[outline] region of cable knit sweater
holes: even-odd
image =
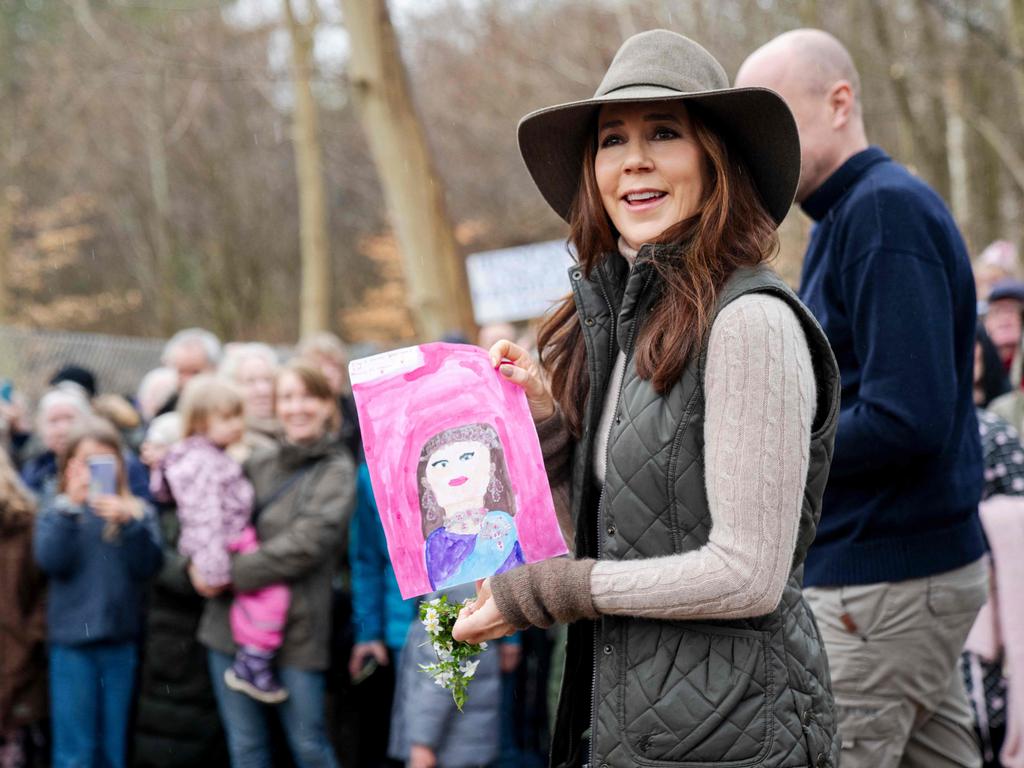
[[[776,607],[790,572],[809,457],[809,442],[816,398],[813,365],[799,319],[781,299],[766,295],[744,295],[721,311],[711,329],[705,378],[705,479],[712,524],[709,542],[698,550],[665,557],[623,561],[551,560],[527,566],[491,578],[495,603],[507,621],[518,628],[596,617],[600,613],[667,619],[726,619],[766,614]],[[571,440],[559,414],[537,425],[546,461],[563,462]],[[623,357],[615,367],[596,441],[595,470],[601,481],[608,428],[622,379]],[[566,534],[570,535],[567,480],[552,488]]]

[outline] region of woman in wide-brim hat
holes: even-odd
[[[834,766],[839,752],[825,651],[800,588],[803,557],[814,535],[838,417],[838,374],[826,338],[808,310],[765,264],[777,247],[775,229],[790,207],[799,174],[799,145],[794,120],[780,97],[765,89],[732,89],[720,64],[699,45],[674,33],[657,29],[631,37],[620,49],[593,98],[532,112],[519,123],[519,148],[545,200],[569,223],[578,262],[569,272],[573,291],[549,317],[539,336],[543,370],[512,342],[498,342],[490,352],[502,375],[524,387],[541,438],[548,475],[576,556],[527,565],[488,580],[456,626],[456,637],[480,641],[532,625],[570,622],[566,665],[552,748],[553,766]]]

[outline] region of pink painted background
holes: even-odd
[[[465,424],[483,422],[495,427],[504,448],[507,467],[516,499],[515,523],[522,552],[528,564],[567,552],[558,525],[537,436],[522,388],[506,381],[491,366],[487,351],[469,345],[434,343],[419,346],[425,363],[419,368],[353,384],[365,452],[374,492],[388,544],[391,559],[403,597],[408,598],[432,591],[425,562],[416,469],[422,447],[429,438],[443,430]]]

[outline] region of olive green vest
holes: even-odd
[[[565,673],[552,749],[552,766],[577,766],[590,762],[594,768],[697,766],[836,766],[839,744],[827,662],[820,634],[801,592],[802,562],[814,536],[831,459],[839,406],[839,374],[826,338],[811,314],[772,270],[738,269],[721,291],[715,314],[745,293],[769,293],[787,302],[800,319],[811,351],[818,393],[808,473],[792,572],[779,606],[769,615],[743,620],[690,622],[606,616],[595,622],[579,622],[570,626]],[[587,278],[578,267],[569,272],[586,347],[590,385],[582,438],[575,446],[572,495],[577,555],[610,559],[650,558],[695,550],[707,543],[711,526],[704,477],[704,372],[707,338],[670,391],[661,396],[637,374],[632,356],[637,331],[658,295],[658,278],[651,259],[679,257],[671,246],[644,246],[631,272],[619,255],[612,255]],[[601,488],[592,475],[593,442],[610,374],[619,348],[628,360],[609,438],[607,475]],[[590,729],[590,755],[582,737]]]

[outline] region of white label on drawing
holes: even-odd
[[[418,346],[412,346],[352,361],[349,365],[350,380],[353,385],[370,381],[399,373],[403,373],[415,370],[423,366],[425,362],[422,352]]]

